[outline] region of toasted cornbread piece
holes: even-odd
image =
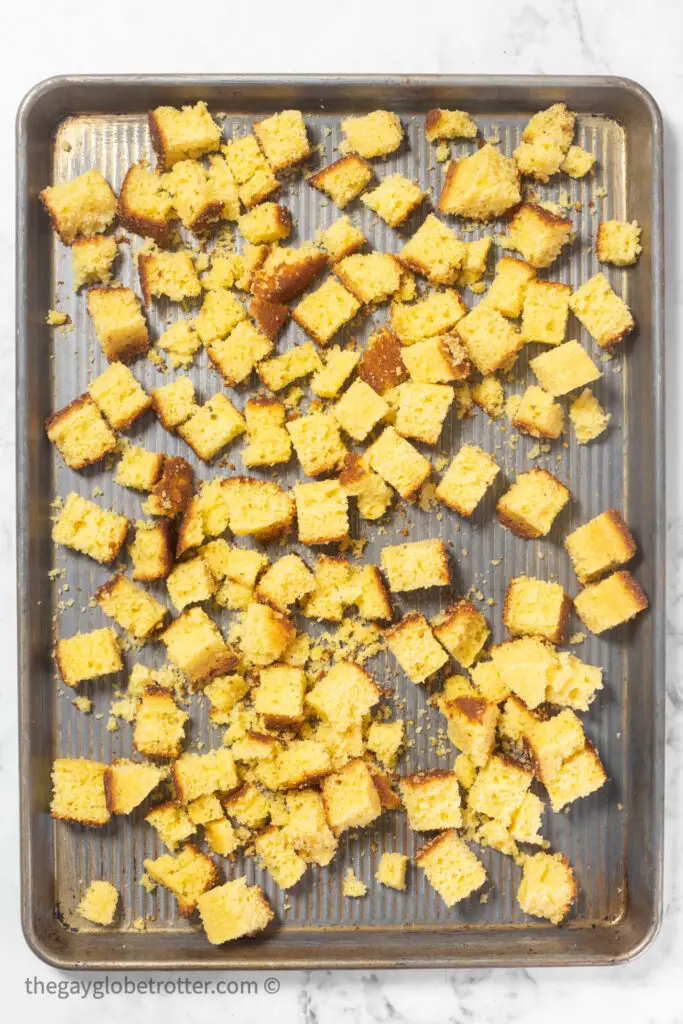
[[[505,395],[501,382],[495,377],[487,377],[476,385],[471,387],[471,395],[473,403],[484,410],[493,420],[502,416],[505,408]]]
[[[242,459],[245,467],[265,465],[273,465],[289,462],[292,446],[290,437],[285,428],[285,413],[284,406],[274,399],[265,398],[247,399],[244,409],[244,415],[247,429],[248,443],[242,452]]]
[[[316,411],[289,421],[286,427],[305,475],[313,477],[332,472],[344,461],[347,450],[341,438],[338,426],[334,418],[327,413]],[[380,402],[379,396],[374,396]]]
[[[563,162],[560,169],[571,177],[577,179],[584,177],[592,168],[596,161],[596,157],[592,154],[575,145],[571,145],[567,151]]]
[[[349,535],[348,496],[336,480],[325,480],[307,484],[296,484],[293,488],[298,522],[298,536],[301,543],[310,545],[333,543],[341,540]]]
[[[560,853],[552,854],[539,852],[531,856],[524,857],[523,876],[517,895],[517,900],[523,912],[538,917],[546,918],[554,924],[560,924],[567,915],[576,898],[576,886],[572,869],[569,863]]]
[[[248,886],[245,877],[241,877],[214,888],[198,897],[197,904],[206,936],[210,943],[217,945],[246,936],[251,936],[265,929],[274,916],[273,912],[261,888],[257,886]]]
[[[302,669],[284,664],[270,664],[260,669],[258,676],[259,683],[253,692],[253,706],[257,713],[263,716],[266,727],[270,729],[287,729],[300,725],[304,717],[304,698],[306,687],[306,677]]]
[[[575,234],[571,220],[557,215],[544,207],[534,203],[524,203],[515,213],[510,223],[508,237],[512,246],[521,253],[526,262],[536,268],[547,268],[557,259],[563,246],[573,241]]]
[[[577,799],[587,796],[596,791],[607,781],[607,776],[596,750],[588,741],[581,750],[563,762],[556,775],[545,783],[552,809],[557,812]]]
[[[95,599],[105,613],[116,621],[125,631],[138,638],[146,638],[161,627],[167,612],[166,607],[159,602],[142,588],[118,573],[95,591]]]
[[[396,293],[400,289],[402,270],[397,258],[387,253],[373,252],[368,254],[356,254],[347,256],[334,264],[333,272],[358,301],[363,304],[371,304],[383,302]]]
[[[635,327],[635,321],[626,303],[615,293],[602,273],[598,273],[583,284],[572,295],[569,302],[570,308],[592,337],[601,348],[608,349],[621,342]]]
[[[595,635],[629,621],[648,607],[648,600],[638,583],[628,571],[623,570],[615,573],[598,582],[589,584],[574,599],[575,610],[586,627]]]
[[[328,825],[336,836],[350,828],[364,828],[381,814],[381,802],[370,771],[365,762],[356,758],[348,762],[339,772],[328,775],[322,782],[321,791]]]
[[[109,628],[100,628],[87,633],[78,633],[70,638],[58,640],[55,649],[55,658],[65,685],[74,687],[83,681],[97,678],[119,672],[123,666],[115,632]]]
[[[53,790],[50,808],[52,817],[60,820],[73,821],[93,826],[105,825],[109,820],[110,812],[107,805],[104,779],[107,765],[82,758],[58,758],[53,762],[51,775]]]
[[[254,320],[258,330],[272,341],[275,341],[291,314],[289,307],[283,304],[255,296],[250,299],[248,310]]]
[[[555,282],[540,280],[530,280],[527,285],[524,297],[521,332],[525,342],[538,342],[550,345],[560,345],[564,340],[567,324],[571,286]]]
[[[145,305],[149,305],[152,297],[166,296],[172,301],[179,302],[186,298],[192,298],[202,294],[202,289],[194,265],[187,251],[181,250],[173,253],[164,251],[145,253],[140,253],[138,257],[138,268],[140,283]]]
[[[543,845],[543,838],[540,833],[542,816],[545,808],[543,802],[534,794],[528,791],[513,819],[509,832],[513,841],[535,845]]]
[[[557,402],[542,388],[536,385],[531,385],[526,390],[512,419],[512,424],[523,433],[538,438],[557,439],[564,430],[564,412],[561,405]]]
[[[471,366],[465,349],[456,334],[444,334],[434,336],[405,347],[401,353],[402,359],[413,381],[429,384],[449,383],[453,381],[466,379],[471,371]]]
[[[484,302],[480,304],[457,323],[457,333],[464,343],[471,361],[482,374],[487,376],[508,365],[513,360],[524,345],[524,340],[514,325],[497,311]]]
[[[333,408],[333,415],[340,427],[351,437],[357,441],[363,441],[373,429],[389,412],[389,406],[381,396],[368,384],[362,380],[355,380]],[[299,420],[287,425],[290,430]],[[324,436],[321,430],[319,437]],[[305,419],[314,418],[310,416]]]
[[[484,617],[468,599],[460,599],[448,607],[434,618],[431,623],[434,634],[439,641],[454,658],[464,667],[470,668],[480,654],[490,634],[490,629]]]
[[[218,724],[228,724],[230,720],[230,714],[234,707],[248,692],[249,686],[242,676],[236,674],[217,676],[202,689],[210,702],[209,715],[212,721]]]
[[[108,808],[114,814],[128,814],[142,803],[167,775],[167,770],[148,763],[138,763],[125,759],[116,759],[107,768],[104,781]]]
[[[252,601],[248,605],[243,617],[242,650],[244,655],[253,665],[266,666],[280,660],[286,649],[295,638],[297,632],[290,619],[266,605]]]
[[[307,863],[288,843],[286,834],[283,829],[272,826],[256,836],[254,843],[255,850],[263,865],[280,888],[286,890],[290,888],[298,882],[306,870]]]
[[[85,284],[101,283],[106,285],[111,281],[112,273],[111,269],[118,252],[116,240],[112,237],[100,235],[89,237],[77,238],[73,244],[71,252],[72,258],[73,288],[75,292]]]
[[[400,259],[415,272],[424,275],[431,283],[449,285],[455,283],[465,258],[466,249],[464,244],[451,229],[441,222],[434,214],[430,214],[409,241],[400,252]]]
[[[399,118],[395,113],[380,109],[362,116],[348,117],[342,120],[341,125],[342,130],[346,136],[350,149],[364,158],[368,159],[381,156],[386,156],[398,149],[403,137],[403,129]]]
[[[118,206],[119,221],[122,227],[144,238],[152,238],[161,248],[166,248],[170,243],[170,233],[169,224],[172,214],[172,200],[166,189],[163,176],[149,169],[147,162],[143,161],[130,166],[124,178],[119,195]]]
[[[425,617],[417,612],[410,612],[397,624],[384,631],[384,635],[387,645],[412,683],[422,683],[447,663],[448,655],[435,638]]]
[[[311,392],[320,398],[332,398],[336,396],[359,362],[360,354],[352,349],[342,349],[338,346],[334,346],[327,350],[324,367],[316,372],[310,383]]]
[[[148,452],[143,448],[132,446],[125,450],[117,466],[114,481],[122,486],[145,492],[151,490],[158,481],[162,471],[165,457],[162,453]]]
[[[342,734],[355,726],[360,726],[364,718],[381,698],[381,689],[368,673],[358,665],[349,661],[339,661],[315,683],[306,696],[306,703],[322,721],[328,723]]]
[[[342,326],[354,317],[361,307],[358,299],[331,276],[315,291],[306,296],[295,308],[292,315],[294,320],[320,345],[326,345]]]
[[[536,274],[535,269],[519,259],[505,256],[497,263],[495,276],[486,297],[486,303],[507,317],[518,318],[522,313],[525,295],[530,283],[535,280]]]
[[[472,155],[450,163],[437,208],[445,214],[455,214],[477,220],[487,220],[501,215],[521,201],[518,171],[513,160],[506,157],[494,145],[486,144]]]
[[[471,139],[476,137],[478,129],[470,115],[463,111],[436,108],[428,111],[425,117],[425,137],[430,142],[442,139],[466,138]]]
[[[380,395],[406,380],[408,375],[402,356],[401,344],[396,334],[388,328],[384,327],[370,336],[358,367],[358,376],[375,390]]]
[[[315,578],[303,561],[296,553],[290,553],[277,560],[272,566],[268,568],[260,580],[256,590],[257,596],[282,612],[287,612],[290,606],[300,601],[315,588]]]
[[[149,497],[142,507],[146,514],[174,518],[184,513],[192,498],[193,492],[193,470],[185,460],[179,457],[165,457],[162,473],[158,481],[154,486]]]
[[[302,114],[297,110],[285,110],[254,124],[254,132],[269,163],[275,172],[291,167],[304,161],[311,155],[311,151]]]
[[[556,644],[562,644],[566,625],[571,608],[571,602],[560,584],[522,576],[511,579],[508,585],[503,612],[503,623],[511,634],[517,636],[540,636]]]
[[[280,188],[280,183],[270,168],[266,165],[265,169],[258,170],[245,182],[238,186],[238,194],[241,201],[249,210],[270,197]]]
[[[494,481],[500,469],[489,455],[475,445],[464,445],[457,454],[436,488],[435,495],[439,500],[462,515],[468,516],[472,514],[488,489]]]
[[[241,321],[245,320],[246,312],[242,304],[232,292],[226,289],[216,289],[205,293],[201,309],[193,323],[199,337],[205,346],[210,346],[220,339],[227,337]]]
[[[99,170],[92,169],[70,181],[47,187],[40,192],[40,198],[61,241],[66,245],[72,245],[79,236],[90,237],[105,231],[113,221],[116,214],[117,205],[116,198],[108,183]]]
[[[568,502],[571,496],[570,492],[557,478],[547,471],[537,467],[529,471],[519,474],[511,486],[499,500],[496,506],[497,515],[500,522],[518,536],[527,539],[534,539],[548,534],[556,517]]]
[[[178,433],[192,449],[198,457],[206,461],[210,460],[228,444],[246,430],[246,424],[243,417],[223,393],[218,393],[197,409],[192,416],[178,427]]]
[[[453,829],[439,835],[427,843],[419,850],[414,859],[416,864],[424,871],[429,883],[439,894],[449,908],[469,896],[483,885],[486,880],[486,871],[481,863]]]
[[[137,356],[147,353],[149,340],[146,322],[142,313],[140,300],[131,289],[118,287],[97,287],[89,289],[86,302],[88,312],[103,351],[108,362],[129,362]]]
[[[191,379],[185,376],[179,376],[176,380],[152,391],[151,396],[155,411],[164,428],[169,431],[173,431],[191,417],[199,408],[196,402],[194,385]]]
[[[499,716],[498,705],[481,697],[466,695],[440,699],[439,706],[448,723],[448,738],[463,754],[467,755],[473,766],[481,769],[487,764],[495,746],[496,736],[496,727]]]
[[[569,554],[579,582],[583,585],[594,582],[603,576],[628,563],[637,551],[637,545],[626,524],[617,510],[610,508],[576,529],[565,538],[565,547]]]
[[[432,446],[438,442],[444,422],[454,398],[453,388],[446,384],[430,384],[411,381],[401,384],[398,390],[398,406],[395,424],[396,432],[403,437],[414,438]]]
[[[102,564],[109,564],[115,560],[124,544],[130,523],[126,517],[106,510],[72,492],[67,497],[52,531],[52,539],[57,543],[89,556]]]
[[[166,578],[174,566],[174,531],[170,522],[166,519],[153,523],[137,522],[134,539],[129,548],[129,552],[133,566],[132,579],[139,581],[149,581]]]
[[[237,831],[229,820],[224,817],[204,824],[204,836],[212,852],[224,857],[236,852],[243,844]],[[211,892],[217,892],[214,888]]]
[[[248,320],[242,320],[225,339],[220,339],[210,344],[207,350],[209,357],[227,385],[232,387],[246,380],[258,362],[270,354],[273,347],[272,341],[258,330]]]
[[[394,889],[402,891],[406,890],[406,872],[409,857],[397,852],[384,852],[381,856],[377,871],[375,875],[376,880],[381,884]]]
[[[174,210],[184,226],[190,231],[196,234],[204,233],[221,218],[223,210],[223,204],[217,197],[207,171],[201,162],[189,159],[176,162],[171,171],[163,176],[164,186],[172,197]]]
[[[167,580],[168,592],[172,602],[177,611],[182,612],[187,606],[209,600],[215,593],[218,588],[218,582],[211,572],[207,563],[200,555],[186,561],[177,564],[168,575]]]
[[[287,534],[291,529],[294,516],[295,504],[293,498],[273,482],[243,477],[231,477],[222,483],[222,496],[228,511],[230,529],[237,536],[252,535],[256,538],[265,541],[276,539]]]
[[[326,254],[309,242],[298,248],[272,247],[262,264],[255,274],[252,283],[252,292],[258,297],[271,301],[283,303],[288,302],[305,291],[322,270],[327,266]]]
[[[468,809],[495,819],[505,826],[509,827],[532,781],[532,773],[505,755],[495,754],[481,770],[468,793]]]
[[[560,651],[557,655],[556,665],[547,687],[546,700],[550,703],[565,707],[570,707],[576,710],[586,711],[602,686],[602,669],[585,664],[573,655]]]
[[[200,101],[193,106],[185,106],[180,109],[168,106],[161,106],[149,112],[149,121],[152,143],[160,165],[163,169],[167,170],[180,160],[197,158],[207,153],[215,152],[219,148],[221,133],[219,126],[214,122],[208,111],[206,103]]]
[[[640,243],[641,229],[637,221],[630,222],[614,220],[600,222],[596,238],[596,257],[602,263],[608,263],[621,267],[634,265],[643,249]]]
[[[328,254],[331,262],[336,263],[355,253],[368,243],[362,230],[351,223],[348,216],[342,216],[333,222],[328,228],[319,230],[316,234],[316,242],[323,247]]]
[[[551,395],[558,397],[598,379],[602,373],[578,341],[571,340],[530,360],[530,366],[543,388]]]
[[[383,547],[381,553],[382,567],[388,579],[390,589],[394,592],[408,591],[435,586],[449,586],[451,581],[448,553],[445,543],[441,540],[433,539]]]
[[[545,701],[547,687],[556,669],[557,663],[554,649],[537,637],[524,637],[518,640],[509,641],[491,648],[492,663],[502,682],[506,686],[522,700],[527,707],[533,709]]]
[[[600,404],[590,390],[586,388],[570,405],[569,416],[574,428],[576,439],[579,444],[585,444],[601,435],[607,427],[611,418],[611,414],[605,413]]]
[[[154,860],[146,859],[143,862],[145,870],[152,879],[168,888],[176,897],[180,914],[185,917],[189,916],[194,910],[201,895],[214,886],[217,879],[217,870],[212,860],[205,854],[196,849],[193,845],[188,842],[177,855],[164,854]]]
[[[187,805],[200,797],[218,792],[229,793],[239,787],[239,779],[232,754],[228,748],[224,746],[202,755],[187,753],[180,756],[172,765],[172,777],[176,792],[181,803]]]
[[[161,638],[167,649],[169,659],[189,680],[195,686],[234,669],[237,663],[237,657],[226,643],[216,624],[203,609],[195,607],[183,612],[164,632]]]
[[[349,154],[323,168],[307,178],[308,183],[313,187],[327,194],[338,207],[342,209],[362,192],[373,178],[373,171],[370,165],[357,154]]]
[[[405,222],[409,217],[421,204],[427,195],[419,186],[401,174],[396,173],[385,176],[376,188],[362,195],[361,202],[376,214],[390,226],[396,228]]]
[[[113,923],[119,899],[119,892],[109,881],[92,881],[77,906],[77,912],[87,920],[95,924],[107,926]]]
[[[431,472],[431,465],[420,453],[393,428],[389,425],[367,450],[366,457],[370,467],[389,483],[407,500],[412,500]]]
[[[122,431],[127,429],[145,412],[152,406],[152,399],[139,384],[129,369],[121,363],[112,363],[105,371],[92,381],[88,388],[89,394],[105,417],[114,428]]]
[[[367,745],[369,750],[374,753],[378,760],[388,768],[393,768],[396,762],[399,750],[403,742],[404,736],[404,723],[400,720],[388,723],[384,722],[372,722],[367,735]]]
[[[240,232],[251,244],[258,245],[275,243],[288,237],[291,231],[292,225],[291,213],[287,207],[271,202],[261,204],[239,218],[238,225]]]
[[[454,773],[437,769],[426,772],[419,772],[413,775],[403,777],[400,782],[401,795],[407,815],[409,827],[415,831],[428,831],[459,827],[461,823],[460,794],[458,781]]]
[[[314,345],[310,342],[297,345],[278,356],[260,363],[257,369],[258,374],[265,386],[270,390],[274,392],[280,391],[296,380],[322,369],[322,363]]]
[[[365,565],[354,573],[352,581],[353,599],[359,615],[363,618],[371,620],[391,619],[393,612],[392,605],[383,579],[379,571],[375,566]]]

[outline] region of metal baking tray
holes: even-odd
[[[620,78],[484,77],[313,77],[59,77],[40,84],[24,99],[18,115],[18,415],[18,563],[22,890],[23,930],[32,949],[51,964],[67,968],[295,968],[608,964],[629,959],[651,943],[660,921],[664,754],[664,487],[662,185],[662,126],[656,103],[638,84]],[[480,594],[497,641],[502,638],[500,615],[507,578],[522,573],[559,579],[573,595],[577,586],[560,539],[571,529],[611,505],[621,508],[641,544],[636,573],[651,601],[650,613],[602,638],[591,637],[575,650],[584,660],[605,667],[606,688],[583,719],[607,766],[610,784],[561,815],[546,815],[545,834],[574,864],[579,887],[577,906],[561,929],[523,917],[514,899],[521,872],[512,860],[489,850],[480,851],[489,875],[487,900],[474,897],[449,911],[414,869],[405,895],[374,883],[375,863],[384,848],[413,854],[423,839],[410,833],[401,814],[386,815],[356,840],[346,835],[330,868],[311,870],[286,898],[249,859],[246,875],[263,883],[276,910],[279,927],[256,939],[211,948],[196,925],[179,919],[174,901],[161,887],[148,896],[139,885],[143,858],[161,852],[155,835],[136,814],[95,830],[53,822],[48,813],[52,756],[86,754],[106,761],[130,752],[130,728],[105,729],[112,684],[85,687],[95,704],[92,715],[77,713],[56,678],[51,656],[55,622],[62,636],[103,623],[100,611],[89,607],[89,596],[110,571],[51,545],[51,501],[72,489],[136,518],[141,514],[138,496],[112,484],[112,474],[99,466],[76,475],[57,459],[43,432],[44,417],[79,394],[105,365],[85,312],[84,296],[73,296],[68,252],[57,243],[37,196],[43,186],[98,166],[117,190],[129,163],[152,154],[145,114],[154,105],[193,103],[200,98],[225,119],[225,134],[284,107],[302,108],[322,164],[338,152],[341,116],[385,107],[401,114],[408,142],[379,171],[401,170],[437,195],[444,172],[424,137],[424,113],[434,106],[471,110],[485,139],[494,135],[509,155],[531,113],[561,99],[579,113],[577,141],[598,154],[597,173],[579,182],[563,179],[535,189],[540,199],[558,200],[560,188],[582,207],[573,215],[580,240],[549,272],[573,284],[599,269],[591,247],[599,219],[629,217],[643,225],[643,253],[635,269],[605,271],[635,312],[639,328],[605,365],[596,393],[613,417],[608,433],[590,446],[557,444],[532,462],[534,443],[480,414],[469,420],[448,419],[437,451],[447,453],[469,439],[498,454],[505,479],[537,463],[557,472],[575,496],[546,541],[520,541],[494,522],[494,502],[505,480],[468,522],[416,508],[393,514],[384,534],[365,523],[366,558],[377,563],[382,544],[408,539],[442,535],[453,547],[456,592]],[[397,692],[413,739],[400,770],[452,764],[453,750],[438,752],[439,714],[427,704],[428,688],[414,686],[380,658],[368,667]],[[110,930],[88,926],[74,914],[80,890],[93,876],[111,879],[122,893],[122,915]],[[296,222],[295,245],[339,215],[297,176],[285,183],[282,194]],[[219,470],[198,464],[189,448],[149,417],[130,437],[192,461],[201,478]],[[355,202],[349,211],[378,249],[397,251],[402,239]],[[208,397],[221,387],[203,352],[191,372],[201,396]],[[349,864],[370,886],[365,900],[343,899],[340,880]],[[44,325],[46,310],[54,305],[70,314],[76,330],[63,336]],[[194,710],[193,738],[220,744],[221,730],[208,730],[205,706]],[[167,379],[148,361],[137,361],[135,373],[148,388]],[[150,311],[151,334],[179,312],[162,304]],[[449,598],[438,591],[416,599],[432,615]],[[123,246],[122,281],[136,285],[130,246]],[[381,308],[352,334],[362,340],[385,316]],[[528,358],[524,352],[512,388],[523,391]],[[161,664],[159,645],[149,645],[139,657]],[[290,323],[279,348],[293,344],[299,330]],[[567,335],[591,342],[574,320]],[[131,926],[140,915],[147,921],[144,935]],[[456,156],[473,148],[465,141],[454,146]],[[54,567],[66,571],[57,581],[47,576]],[[239,444],[229,458],[240,469]]]

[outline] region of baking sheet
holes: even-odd
[[[635,954],[656,932],[660,900],[663,660],[662,626],[663,538],[661,131],[656,106],[638,86],[616,79],[463,79],[438,76],[415,79],[332,78],[252,79],[200,78],[55,79],[38,87],[25,101],[19,116],[18,417],[22,855],[24,928],[31,946],[49,961],[68,967],[302,967],[610,962]],[[94,702],[93,715],[80,715],[55,677],[51,654],[54,621],[61,637],[105,623],[88,598],[111,571],[50,544],[51,500],[72,490],[140,519],[140,496],[116,485],[100,466],[75,474],[55,456],[41,429],[44,416],[81,393],[106,364],[85,313],[85,298],[72,294],[70,257],[51,232],[36,195],[47,182],[65,180],[95,165],[117,190],[130,163],[152,154],[144,111],[152,105],[202,100],[225,118],[224,135],[247,130],[252,120],[289,105],[303,109],[320,165],[337,156],[341,116],[384,106],[401,114],[408,144],[378,167],[380,174],[400,171],[438,195],[445,170],[424,138],[424,114],[430,106],[460,107],[474,114],[484,138],[498,137],[504,153],[511,153],[530,114],[562,98],[579,113],[576,141],[598,155],[596,176],[576,182],[563,176],[535,189],[541,200],[568,199],[582,204],[573,218],[580,241],[544,275],[575,285],[600,269],[590,248],[600,219],[636,217],[643,228],[643,254],[635,270],[606,269],[607,277],[633,308],[639,329],[604,366],[594,392],[613,418],[607,435],[589,446],[557,443],[533,460],[539,444],[481,413],[461,422],[449,415],[436,452],[447,454],[470,440],[496,454],[504,472],[469,523],[439,507],[427,512],[400,502],[383,530],[357,521],[352,534],[369,538],[363,558],[377,564],[382,545],[442,535],[453,551],[454,593],[471,593],[493,626],[495,640],[504,639],[500,619],[507,580],[522,573],[561,581],[572,596],[578,589],[561,541],[567,532],[612,504],[623,511],[644,552],[635,571],[651,600],[651,612],[636,623],[572,648],[583,660],[605,667],[605,689],[582,719],[608,770],[609,784],[562,815],[546,814],[544,835],[572,861],[580,888],[576,908],[562,930],[524,917],[514,899],[521,872],[512,860],[489,850],[479,851],[489,876],[486,903],[476,896],[449,911],[415,868],[404,895],[374,883],[376,864],[383,849],[413,854],[425,838],[408,831],[403,814],[385,814],[374,827],[341,839],[339,854],[327,869],[310,869],[296,888],[285,895],[247,858],[246,878],[263,885],[276,911],[279,929],[258,939],[212,949],[196,926],[178,917],[173,897],[160,887],[150,896],[139,886],[143,858],[163,852],[155,834],[136,813],[97,830],[51,821],[48,813],[51,758],[86,755],[106,761],[131,753],[130,727],[107,731],[110,681],[81,686]],[[495,500],[515,474],[536,464],[555,472],[575,495],[546,540],[525,543],[494,521]],[[444,719],[427,702],[429,688],[414,686],[381,656],[366,667],[394,689],[412,742],[398,770],[451,766],[455,754],[444,736]],[[296,176],[285,183],[280,199],[293,211],[296,245],[338,217],[338,210]],[[109,878],[121,891],[122,914],[106,933],[89,926],[74,913],[80,892],[91,878]],[[226,470],[202,464],[180,438],[169,436],[152,415],[127,434],[132,442],[188,458],[201,480]],[[346,210],[380,251],[397,251],[422,218],[396,233],[356,201]],[[203,400],[222,388],[203,350],[190,373]],[[400,611],[417,605],[430,616],[452,597],[437,590],[397,600]],[[207,728],[206,705],[194,707],[192,737],[219,746],[223,730]],[[148,312],[152,338],[180,314],[175,304],[156,303]],[[341,878],[349,865],[370,887],[365,900],[342,897]],[[386,318],[382,306],[360,326],[353,324],[333,340],[363,339]],[[144,359],[133,364],[135,375],[149,389],[170,380]],[[64,335],[43,324],[48,307],[68,312],[76,329]],[[523,352],[507,391],[523,392],[531,347]],[[120,281],[137,288],[130,246],[123,246]],[[165,660],[157,643],[134,657],[157,666]],[[279,351],[304,338],[292,323],[278,341]],[[300,477],[294,462],[279,478],[290,484]],[[567,335],[590,341],[574,319]],[[473,143],[456,142],[453,155],[472,152]],[[239,442],[227,452],[240,472]],[[491,231],[491,226],[462,234],[469,241]],[[131,928],[138,917],[145,918],[146,935]],[[228,392],[239,407],[250,392]],[[220,609],[214,617],[225,628],[231,617]],[[311,561],[312,553],[293,542],[289,546]],[[464,291],[468,307],[478,298]],[[48,571],[63,570],[51,583]]]

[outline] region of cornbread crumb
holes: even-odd
[[[222,288],[205,292],[201,308],[193,323],[195,329],[202,343],[208,347],[229,335],[242,320],[246,319],[246,311],[238,298],[228,289]]]
[[[528,540],[548,535],[555,519],[570,499],[570,492],[554,475],[543,469],[536,468],[518,475],[515,481],[499,500],[496,506],[499,521],[518,536]]]
[[[333,272],[347,289],[361,304],[368,305],[383,302],[399,291],[401,283],[402,268],[396,257],[388,253],[373,252],[366,254],[357,253],[345,257],[334,264]]]
[[[362,116],[349,117],[342,120],[341,126],[352,151],[367,159],[389,155],[399,148],[403,137],[403,129],[399,118],[395,113],[380,109]]]
[[[239,780],[232,754],[227,747],[221,747],[204,754],[184,753],[172,765],[173,782],[179,800],[186,806],[199,798],[217,792],[228,793],[238,788]]]
[[[232,823],[226,818],[221,818],[204,824],[204,835],[211,850],[220,856],[227,857],[238,850],[242,843]]]
[[[496,265],[496,272],[485,301],[504,316],[514,318],[521,316],[526,292],[529,285],[536,277],[536,270],[521,260],[505,255]]]
[[[569,306],[572,311],[600,347],[604,349],[609,349],[622,341],[635,328],[635,322],[629,308],[622,298],[615,293],[602,273],[598,273],[582,284],[570,297]]]
[[[369,385],[364,380],[355,380],[333,408],[333,415],[340,427],[352,438],[357,441],[363,441],[373,429],[389,412],[389,407],[385,400]],[[326,442],[328,449],[334,452],[335,446],[330,442]],[[325,437],[325,432],[320,428],[319,435],[322,441]],[[348,454],[344,449],[344,457]]]
[[[437,207],[442,213],[459,215],[474,220],[485,220],[500,216],[521,201],[518,171],[513,160],[504,156],[498,148],[487,143],[473,154],[450,163]]]
[[[397,173],[385,176],[376,188],[362,195],[361,202],[367,207],[374,212],[391,227],[397,227],[404,223],[408,218],[421,204],[426,196],[419,186],[401,174]]]
[[[495,819],[508,828],[515,814],[519,808],[532,780],[532,773],[505,755],[495,754],[481,770],[468,793],[468,809]]]
[[[197,904],[204,929],[209,942],[216,945],[246,936],[251,936],[265,929],[274,916],[273,912],[261,888],[257,886],[247,886],[246,878],[241,877],[214,888],[198,897]]]
[[[242,646],[243,653],[253,665],[265,666],[279,660],[295,637],[296,631],[289,618],[266,605],[251,601],[244,612]]]
[[[436,488],[435,496],[440,501],[464,516],[470,516],[482,499],[486,491],[493,483],[500,469],[489,455],[475,445],[464,445],[457,454]]]
[[[432,384],[445,383],[464,379],[469,375],[471,368],[466,351],[456,334],[442,334],[413,343],[402,350],[401,357],[413,381]]]
[[[164,332],[155,343],[155,347],[165,353],[172,368],[191,366],[195,354],[201,346],[201,341],[192,323],[186,320],[179,320]]]
[[[426,444],[434,445],[438,442],[444,422],[454,398],[454,390],[448,384],[432,384],[409,381],[400,385],[398,389],[398,405],[395,423],[395,431],[403,437],[418,439]]]
[[[311,155],[305,124],[300,111],[290,109],[282,111],[254,124],[254,132],[272,169],[277,172],[301,163]]]
[[[248,442],[242,453],[242,459],[245,467],[264,465],[274,465],[288,462],[291,455],[292,443],[285,427],[285,410],[283,405],[274,399],[264,398],[247,400],[244,409],[244,416],[247,430]]]
[[[191,501],[193,493],[193,472],[191,467],[183,458],[167,456],[164,460],[161,475],[151,491],[150,496],[143,506],[143,511],[147,514],[166,517],[172,519],[184,513]]]
[[[119,892],[109,881],[92,881],[77,906],[77,912],[87,920],[95,924],[106,926],[111,925],[114,919],[119,899]]]
[[[254,295],[272,302],[286,303],[304,292],[328,264],[326,254],[309,242],[298,248],[290,248],[278,246],[271,247],[254,273],[251,288]]]
[[[291,529],[295,508],[295,503],[291,495],[285,492],[276,483],[247,477],[230,477],[221,483],[221,496],[227,512],[230,529],[236,537],[251,535],[260,540],[267,541],[287,535]]]
[[[224,204],[217,196],[212,179],[202,163],[194,160],[182,160],[175,163],[170,172],[164,175],[163,182],[172,200],[175,213],[187,229],[196,234],[202,234],[220,219],[224,211]],[[232,181],[232,196],[235,201],[237,197],[236,187]],[[239,208],[227,211],[234,216]],[[225,171],[230,174],[224,162]]]
[[[518,902],[523,912],[533,916],[545,918],[556,924],[560,924],[567,915],[576,898],[576,885],[573,872],[569,863],[560,853],[552,854],[539,852],[531,856],[525,857],[523,863],[523,875],[517,895]]]
[[[214,595],[218,587],[218,583],[211,572],[205,560],[199,556],[177,564],[167,576],[167,586],[169,595],[173,604],[177,611],[181,612],[189,605],[208,600]]]
[[[486,880],[486,871],[481,863],[453,829],[441,834],[424,845],[415,856],[415,863],[424,871],[429,883],[440,895],[448,908],[453,906],[480,888]]]
[[[258,674],[258,684],[253,693],[253,705],[256,712],[263,717],[266,728],[273,729],[285,729],[296,727],[302,723],[304,716],[304,696],[306,688],[306,678],[303,670],[297,667],[284,664],[271,664],[261,668]]]

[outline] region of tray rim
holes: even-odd
[[[665,714],[665,646],[666,540],[665,463],[663,125],[660,108],[649,90],[629,77],[594,75],[493,75],[407,74],[387,75],[357,74],[240,74],[236,75],[180,74],[56,75],[40,81],[25,94],[16,114],[16,229],[19,240],[25,238],[30,201],[27,186],[28,164],[27,129],[32,113],[42,100],[77,86],[88,86],[97,92],[118,86],[172,88],[283,86],[289,88],[364,86],[404,91],[412,86],[451,89],[495,87],[503,92],[535,87],[549,89],[609,89],[630,93],[647,111],[654,148],[650,184],[652,200],[652,354],[654,362],[653,424],[656,506],[651,554],[656,569],[651,590],[653,625],[652,687],[653,745],[658,755],[653,762],[651,913],[645,930],[629,946],[614,953],[564,953],[558,957],[524,949],[510,957],[495,959],[468,954],[461,957],[412,955],[408,951],[398,960],[395,955],[376,952],[359,964],[357,957],[321,955],[316,948],[312,957],[293,955],[283,948],[271,957],[265,945],[259,960],[244,959],[240,954],[220,959],[116,960],[101,956],[84,961],[57,954],[34,926],[30,911],[33,905],[30,866],[33,848],[28,783],[32,747],[26,733],[30,721],[27,640],[27,614],[29,559],[26,501],[17,501],[17,682],[18,688],[21,922],[23,934],[31,950],[48,965],[61,969],[116,970],[217,970],[226,968],[259,970],[502,967],[609,965],[628,962],[645,952],[655,940],[661,928],[663,905]],[[16,483],[19,496],[25,492],[29,451],[27,375],[28,306],[26,246],[17,244],[15,271],[16,290],[15,361],[17,388],[16,418]]]

